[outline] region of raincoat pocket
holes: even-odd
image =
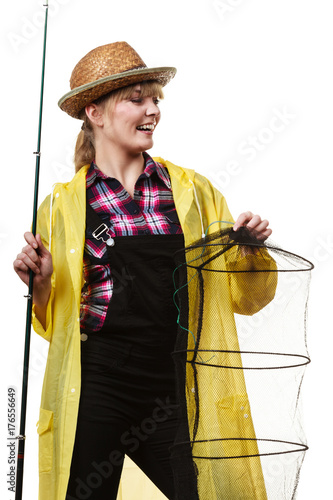
[[[39,435],[39,469],[40,473],[44,472],[48,472],[52,469],[53,455],[53,412],[42,408],[40,408],[39,420],[37,424],[37,431]]]
[[[257,442],[254,428],[250,412],[250,407],[247,395],[235,394],[226,397],[217,402],[217,407],[219,418],[221,441],[221,448],[222,456],[227,460],[221,460],[221,465],[218,472],[223,484],[227,485],[225,491],[225,498],[248,500],[255,498],[257,500],[267,500],[265,484],[262,472]]]
[[[251,419],[249,403],[246,395],[235,394],[226,397],[216,403],[219,417],[220,430],[221,436],[224,441],[225,456],[232,457],[258,453],[255,441],[251,441],[255,436]]]

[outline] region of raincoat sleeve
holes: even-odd
[[[268,253],[265,249],[254,255],[255,254],[251,254],[238,258],[236,262],[226,263],[230,271],[229,276],[230,288],[234,312],[243,315],[252,315],[258,312],[271,302],[275,295],[277,280],[276,264],[273,258]]]
[[[229,272],[230,290],[233,308],[234,312],[243,315],[253,315],[263,308],[274,298],[277,284],[277,268],[276,263],[267,250],[261,248],[254,254],[243,255],[232,253],[232,257],[230,260],[226,255],[226,267]],[[224,197],[212,184],[208,181],[213,194],[213,198],[218,216],[218,221],[234,222]]]
[[[49,246],[50,238],[50,212],[51,194],[45,198],[38,210],[37,217],[37,229],[36,233],[41,235],[42,242],[46,248],[50,250]],[[54,295],[54,272],[51,278],[51,291],[49,300],[47,305],[46,318],[46,328],[45,330],[37,318],[35,312],[35,305],[33,305],[32,312],[32,325],[36,333],[37,333],[44,338],[50,342],[52,335],[52,307]]]

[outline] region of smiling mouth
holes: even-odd
[[[155,128],[156,124],[154,123],[150,124],[147,124],[138,126],[137,129],[138,130],[144,131],[148,131],[153,132]]]

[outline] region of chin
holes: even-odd
[[[152,148],[153,146],[153,141],[149,142],[147,140],[147,143],[145,144],[140,145],[138,149],[139,149],[140,152],[143,152]]]

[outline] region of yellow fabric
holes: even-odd
[[[40,441],[40,481],[39,500],[65,500],[75,434],[80,392],[80,338],[79,317],[82,280],[82,269],[85,232],[85,202],[86,198],[85,179],[88,166],[84,166],[75,176],[71,182],[55,185],[52,197],[47,197],[39,208],[37,229],[46,245],[50,245],[54,266],[51,297],[48,304],[46,331],[33,314],[33,326],[35,331],[50,342],[49,351],[43,386],[38,430]],[[153,158],[165,165],[170,174],[174,200],[187,245],[200,238],[202,233],[197,201],[200,206],[204,229],[212,222],[222,220],[232,221],[225,199],[210,183],[207,179],[191,170],[182,168],[160,158]],[[237,482],[227,484],[231,473],[226,465],[234,466],[234,461],[198,461],[199,472],[198,481],[200,499],[211,500],[221,498],[215,485],[216,477],[213,467],[218,467],[226,479],[225,498],[267,500],[259,457],[254,468],[252,463],[251,475],[247,475],[245,482],[236,473]],[[226,395],[223,401],[214,401],[214,395],[208,392],[202,403],[204,410],[212,412],[211,425],[217,426],[225,434],[224,426],[241,426],[237,400],[241,398],[244,404],[248,405],[242,369],[238,371],[228,386],[234,389]],[[233,344],[224,347],[237,349],[238,343],[233,317],[226,317],[224,307],[212,296],[211,306],[220,311],[221,323],[230,322],[234,330]],[[118,499],[137,500],[138,487],[131,489],[125,473],[119,492]],[[235,296],[231,297],[229,290],[225,290],[225,296],[240,308],[243,297],[242,286],[240,282]],[[216,348],[217,342],[213,330],[206,332],[205,348]],[[192,301],[190,288],[190,328],[194,327],[195,300]],[[188,393],[189,421],[193,418],[193,393]],[[255,437],[252,421],[250,417],[246,423],[248,436]],[[143,498],[160,499],[164,496],[156,490],[148,497]],[[227,407],[224,420],[218,415],[222,407]],[[191,371],[188,372],[187,387],[191,388]],[[200,436],[205,436],[205,428],[199,430]],[[128,479],[133,482],[133,473],[131,469]],[[210,233],[219,228],[214,223]],[[244,314],[254,314],[250,309]],[[252,445],[251,449],[255,451],[257,446]],[[191,348],[191,339],[189,335],[189,348]],[[224,462],[222,469],[218,462]],[[245,266],[249,259],[244,258]],[[146,488],[141,484],[142,492]]]
[[[222,498],[267,500],[267,495],[259,456],[248,457],[259,453],[254,426],[252,419],[243,370],[239,369],[222,369],[212,366],[242,367],[242,362],[236,328],[234,317],[234,313],[249,315],[256,313],[274,297],[276,285],[276,273],[231,273],[216,273],[219,277],[214,281],[209,280],[214,273],[208,273],[208,279],[203,278],[205,299],[203,316],[200,325],[200,338],[199,349],[213,352],[199,352],[199,364],[195,365],[197,384],[195,388],[194,373],[191,363],[187,363],[187,402],[189,422],[194,422],[195,414],[195,395],[199,395],[199,427],[193,437],[193,426],[190,425],[190,438],[195,441],[192,451],[193,457],[231,457],[228,459],[194,459],[199,470],[198,479],[199,498],[220,499]],[[190,311],[199,311],[199,296],[195,279],[191,279],[196,271],[190,268],[188,279],[189,299],[190,307],[188,328],[194,334],[189,336],[188,349],[195,349],[193,337],[197,339],[197,316]],[[275,269],[275,262],[264,254],[257,256],[249,255],[240,259],[234,269],[240,271],[253,268],[254,260],[261,269]],[[188,352],[188,361],[192,360],[193,352]],[[218,351],[237,351],[234,353],[222,353]],[[247,455],[248,458],[230,458]],[[225,270],[231,266],[226,261]],[[249,276],[251,280],[251,287],[248,287]]]

